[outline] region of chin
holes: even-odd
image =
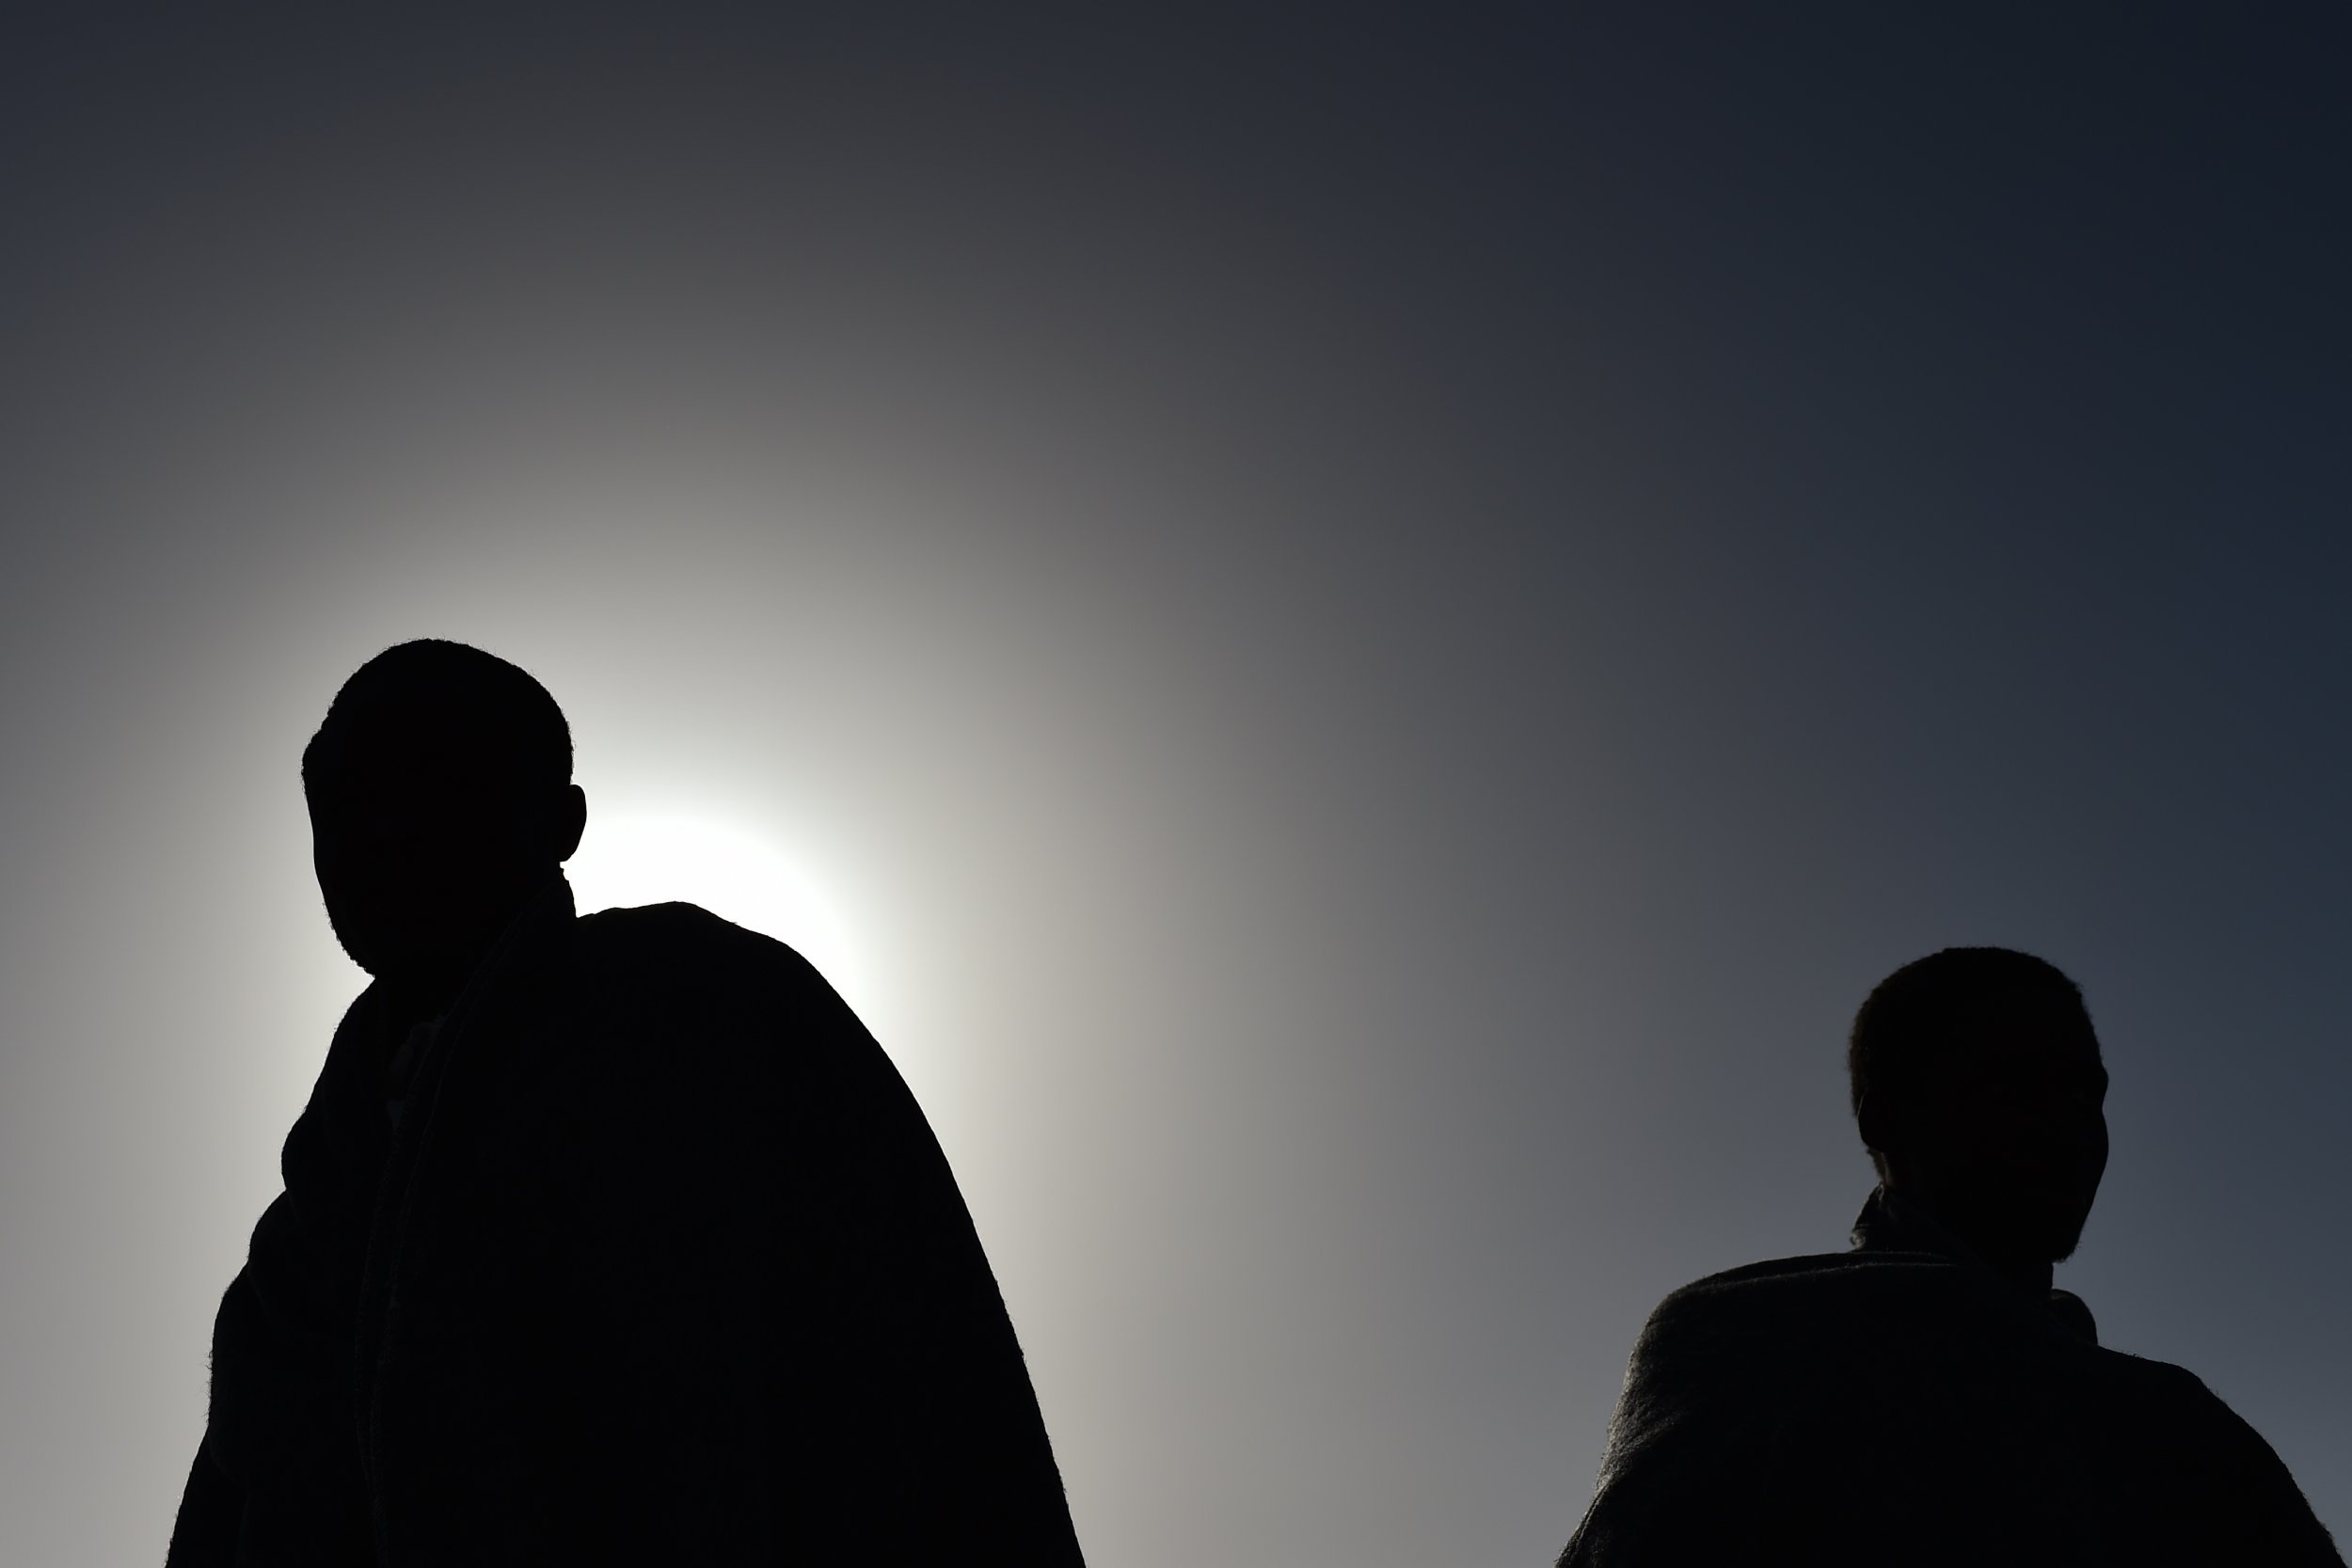
[[[435,971],[432,956],[412,950],[408,945],[383,939],[380,935],[365,932],[354,933],[340,926],[335,929],[339,943],[349,958],[373,979],[380,983],[396,986],[411,984]]]
[[[2052,1262],[2063,1261],[2072,1257],[2078,1246],[2087,1219],[2085,1215],[2055,1230],[2048,1251]]]
[[[353,932],[345,923],[333,920],[330,913],[330,926],[339,945],[350,959],[372,977],[382,978],[388,966],[388,960],[380,943],[369,940],[366,934]]]

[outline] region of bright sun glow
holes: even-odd
[[[854,996],[840,927],[831,911],[780,851],[758,836],[706,819],[683,816],[637,816],[609,819],[593,816],[580,848],[565,867],[580,912],[672,901],[691,902],[735,923],[783,941],[802,953],[846,996]]]

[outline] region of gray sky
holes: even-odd
[[[1870,1180],[1843,1105],[1842,1031],[1882,974],[1955,942],[2027,947],[2083,983],[2113,1069],[2114,1160],[2079,1258],[2060,1270],[2116,1347],[2187,1365],[2272,1440],[2333,1529],[2352,1532],[2352,1144],[2346,586],[2352,50],[2338,8],[1860,5],[1171,10],[786,7],[770,15],[474,7],[448,21],[74,8],[0,40],[0,1559],[59,1565],[158,1561],[202,1416],[209,1326],[357,973],[333,947],[310,883],[295,758],[340,679],[380,646],[419,634],[471,640],[537,673],[571,714],[596,837],[659,881],[649,816],[741,842],[919,1093],[956,1166],[1023,1337],[1090,1559],[1108,1567],[1415,1568],[1548,1561],[1581,1514],[1631,1335],[1669,1288],[1756,1258],[1838,1248]]]

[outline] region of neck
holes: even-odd
[[[1979,1259],[1997,1275],[2017,1284],[2045,1293],[2053,1288],[2054,1265],[2049,1260],[2017,1257],[2005,1257],[1971,1243]]]
[[[441,1016],[453,1007],[477,971],[485,963],[518,919],[551,884],[552,876],[520,895],[485,909],[482,914],[460,928],[464,933],[446,954],[412,970],[382,976],[388,1013],[405,1028]]]
[[[1900,1187],[1890,1181],[1884,1185],[1899,1208],[1929,1222],[1997,1276],[2045,1294],[2053,1286],[2054,1264],[2046,1258],[2037,1258],[2011,1245],[2004,1245],[2000,1236],[1987,1234],[1981,1227],[1970,1225],[1964,1216],[1909,1187]]]
[[[385,1012],[401,1030],[440,1017],[452,1008],[478,963],[478,959],[459,969],[432,974],[386,975],[382,978]]]

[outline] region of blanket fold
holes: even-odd
[[[1002,1300],[945,1158],[897,1071],[832,989],[790,949],[681,904],[575,918],[562,884],[517,924],[414,1061],[396,1128],[387,1128],[385,1068],[400,1042],[356,1003],[288,1148],[286,1194],[270,1209],[216,1326],[213,1422],[176,1530],[170,1567],[379,1562],[389,1567],[620,1561],[912,1563],[978,1553],[1048,1565],[1080,1561],[1049,1443]]]

